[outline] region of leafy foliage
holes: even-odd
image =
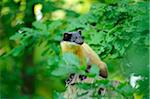
[[[35,0],[27,2],[19,0],[9,1],[2,0],[4,1],[0,5],[1,10],[0,25],[2,28],[0,32],[1,38],[0,51],[0,69],[1,74],[0,83],[1,87],[0,88],[1,98],[14,98],[18,97],[23,98],[47,98],[62,99],[61,92],[65,90],[65,84],[63,83],[70,73],[79,73],[84,74],[95,79],[95,82],[92,84],[80,83],[76,85],[80,88],[87,90],[92,90],[96,91],[97,86],[103,86],[107,88],[113,92],[107,94],[105,97],[111,97],[112,93],[117,93],[118,97],[131,98],[136,94],[142,95],[146,99],[149,97],[148,88],[149,83],[148,66],[148,51],[149,43],[148,41],[149,37],[149,33],[148,12],[148,1],[141,1],[137,2],[133,0],[101,0],[104,2],[97,1],[93,2],[90,11],[85,14],[81,15],[74,11],[61,7],[64,3],[63,1],[59,2],[43,0]],[[63,33],[67,31],[75,31],[79,29],[82,30],[85,40],[98,54],[103,60],[107,63],[109,72],[109,78],[105,80],[98,80],[97,77],[98,72],[97,66],[93,65],[90,73],[85,73],[86,66],[80,66],[77,57],[69,53],[62,56],[60,49],[60,43]],[[138,82],[139,86],[137,89],[131,88],[126,79],[129,79],[132,73],[143,76],[143,80]],[[42,14],[43,12],[43,19],[40,21],[35,21],[33,10],[34,5],[40,3],[43,5]],[[66,17],[61,20],[51,20],[51,15],[54,11],[62,9],[66,13]],[[31,76],[31,83],[33,83],[33,92],[29,93],[24,92],[23,88],[27,82],[24,76],[30,78]],[[113,79],[121,81],[118,87],[113,87],[112,83]],[[94,97],[103,97],[97,94],[93,94]],[[31,86],[28,83],[27,86]],[[5,52],[1,52],[3,50]]]

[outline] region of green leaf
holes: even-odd
[[[31,35],[32,34],[34,30],[31,28],[24,27],[20,29],[22,30],[21,31],[25,32],[24,31],[26,32],[26,34],[30,34]]]
[[[117,88],[116,90],[120,93],[124,95],[125,96],[132,96],[134,91],[132,87],[128,84],[124,83],[121,83]]]
[[[100,44],[100,42],[104,40],[104,36],[105,36],[104,32],[95,33],[97,32],[95,32],[93,36],[90,38],[92,38],[90,42],[92,43],[90,44]],[[94,38],[94,39],[93,40],[93,38]]]
[[[22,34],[18,33],[16,33],[16,34],[10,37],[9,39],[12,40],[19,40],[24,36]]]
[[[59,28],[62,24],[63,23],[59,20],[52,22],[48,25],[48,30],[53,30]]]
[[[77,87],[87,90],[92,88],[92,84],[86,83],[77,83],[77,85],[76,83]]]
[[[61,93],[54,91],[53,94],[53,99],[65,99]]]
[[[98,77],[100,69],[99,68],[97,65],[92,65],[90,71],[87,75],[90,77]]]
[[[63,59],[66,63],[67,64],[78,66],[80,66],[80,63],[78,58],[76,58],[78,57],[71,53],[66,53],[63,55]]]
[[[23,52],[25,47],[25,46],[21,46],[14,48],[11,52],[11,53],[13,56],[17,56],[22,53],[20,52]]]
[[[63,76],[69,73],[70,72],[66,69],[68,68],[63,67],[59,67],[50,73],[54,76]]]
[[[39,21],[34,21],[36,22],[32,22],[34,23],[32,24],[35,28],[40,30],[45,31],[47,30],[46,24],[43,23]]]
[[[109,86],[110,88],[110,85],[111,87],[110,82],[112,82],[106,79],[104,80],[96,80],[95,85],[95,87],[100,86],[104,87],[108,87]]]
[[[71,73],[76,73],[80,70],[74,65],[68,64],[61,62],[60,62],[57,68],[50,73],[54,76],[62,76],[67,75]]]
[[[80,66],[80,70],[81,70],[85,71],[87,67],[86,65],[82,65],[84,66]]]

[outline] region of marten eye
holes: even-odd
[[[63,35],[66,37],[68,37],[68,34]]]

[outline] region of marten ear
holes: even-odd
[[[78,30],[78,32],[81,36],[82,34],[81,30]]]
[[[68,36],[68,33],[66,31],[64,34],[64,38]]]
[[[64,37],[67,37],[73,35],[71,33],[65,32],[64,35]]]
[[[72,35],[72,34],[65,32],[64,35],[63,40],[67,40],[66,41],[70,39]]]

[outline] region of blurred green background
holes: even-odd
[[[62,36],[64,32],[80,30],[83,32],[84,40],[93,48],[103,61],[107,63],[109,74],[108,80],[117,80],[121,82],[130,84],[132,76],[142,77],[137,82],[138,87],[134,88],[135,90],[133,94],[136,99],[149,99],[149,35],[149,0],[1,0],[0,3],[0,95],[1,99],[62,99],[59,95],[61,92],[65,90],[65,85],[64,81],[69,73],[75,68],[71,67],[67,67],[62,58],[60,47],[60,43]],[[129,91],[128,89],[124,89],[125,93]],[[128,94],[123,95],[128,97]],[[66,56],[71,58],[71,56]]]

